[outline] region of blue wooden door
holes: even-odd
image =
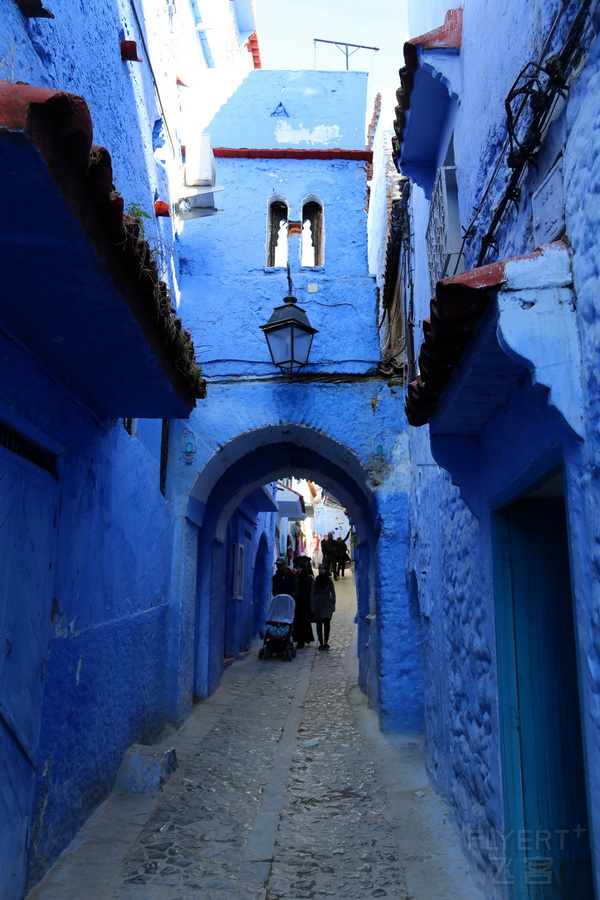
[[[43,690],[43,668],[50,625],[57,502],[58,493],[56,482],[50,475],[0,448],[0,896],[5,900],[18,900],[22,895],[25,877],[27,835],[31,819]]]
[[[504,740],[504,765],[509,865],[506,870],[514,898],[533,900],[594,900],[578,685],[576,646],[564,501],[554,498],[523,500],[503,513],[504,596],[498,598],[505,611],[499,622],[499,663],[504,682],[501,693]]]

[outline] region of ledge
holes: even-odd
[[[280,159],[306,159],[335,160],[339,159],[372,162],[373,154],[371,150],[345,150],[337,148],[327,149],[268,148],[257,149],[249,148],[235,148],[217,147],[212,149],[215,157],[221,158]]]
[[[438,159],[440,142],[445,130],[453,99],[458,99],[460,91],[459,58],[462,36],[462,8],[447,11],[444,25],[405,43],[404,48],[405,65],[400,71],[400,86],[396,93],[398,104],[395,110],[394,130],[396,137],[393,157],[398,171],[412,179],[427,192],[433,187],[436,171],[440,163]]]
[[[431,318],[424,321],[424,338],[419,357],[420,376],[409,385],[406,403],[407,420],[415,427],[430,423],[431,435],[475,435],[482,429],[527,372],[533,381],[549,391],[549,403],[557,409],[575,434],[583,434],[583,400],[577,374],[580,370],[580,347],[568,248],[563,242],[542,246],[529,255],[499,262],[438,282],[435,297],[431,302]]]
[[[110,155],[106,149],[92,146],[92,125],[89,110],[80,97],[51,89],[0,82],[0,161],[3,173],[5,213],[0,230],[6,261],[0,326],[50,369],[67,388],[101,417],[186,417],[206,391],[194,358],[192,341],[173,314],[167,285],[159,279],[155,261],[135,219],[123,214],[123,200],[114,189]]]

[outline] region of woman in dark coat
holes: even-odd
[[[324,563],[319,565],[319,573],[312,583],[311,598],[311,604],[312,612],[316,621],[317,632],[319,641],[319,650],[329,650],[330,621],[336,604],[334,583],[327,573],[327,567]]]
[[[311,623],[311,589],[313,581],[312,570],[309,557],[297,557],[294,561],[294,568],[297,576],[298,586],[298,592],[296,598],[295,613],[293,627],[293,638],[299,649],[315,640]]]

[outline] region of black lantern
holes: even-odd
[[[259,327],[264,331],[269,348],[273,363],[285,372],[291,374],[307,364],[313,337],[317,330],[311,326],[304,310],[296,305],[298,300],[292,295],[292,282],[288,264],[288,295],[284,299],[283,305],[275,308],[267,324]]]

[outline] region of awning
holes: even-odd
[[[294,520],[304,520],[306,517],[303,507],[301,495],[297,492],[279,483],[277,486],[277,496],[276,496],[278,508],[281,516]]]
[[[36,357],[77,397],[101,417],[187,418],[197,398],[205,395],[205,383],[199,376],[191,338],[172,313],[168,288],[158,277],[156,264],[135,219],[123,214],[124,202],[114,189],[110,155],[104,148],[92,147],[92,124],[88,107],[80,97],[51,89],[0,82],[0,164],[2,168],[5,212],[0,224],[4,264],[0,327]]]
[[[410,425],[420,426],[430,423],[431,435],[476,435],[506,400],[512,389],[529,373],[534,383],[544,386],[550,393],[550,400],[577,434],[583,434],[583,402],[579,377],[581,355],[568,247],[562,241],[546,245],[526,256],[500,261],[438,282],[435,296],[431,302],[431,315],[424,323],[424,337],[419,356],[419,377],[408,386],[406,413]]]
[[[257,488],[246,497],[244,502],[249,503],[256,512],[278,512],[279,508],[277,503],[272,494],[271,486],[262,486]]]

